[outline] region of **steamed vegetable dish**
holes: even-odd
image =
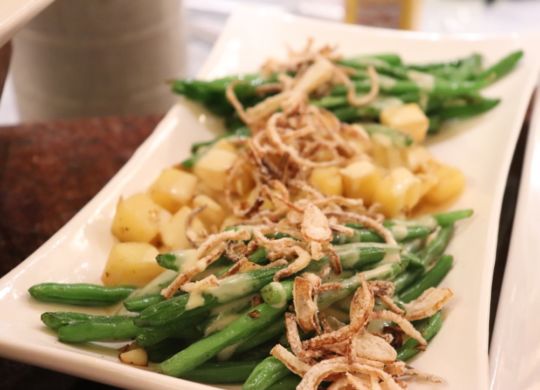
[[[173,83],[173,91],[201,104],[224,119],[227,130],[215,139],[193,145],[191,157],[163,170],[147,191],[119,199],[111,230],[117,241],[111,250],[100,285],[46,283],[30,287],[30,294],[38,300],[80,306],[112,306],[115,315],[99,315],[68,311],[43,313],[42,320],[65,343],[125,341],[118,358],[124,363],[150,367],[164,374],[200,382],[242,384],[244,389],[400,389],[415,381],[439,382],[444,379],[414,368],[406,362],[426,349],[441,328],[452,290],[438,286],[452,267],[454,258],[445,252],[458,223],[472,215],[472,210],[441,211],[427,214],[421,210],[446,208],[466,187],[463,172],[432,155],[423,142],[432,134],[443,130],[445,121],[478,115],[495,107],[499,100],[482,96],[479,91],[510,72],[523,55],[519,51],[486,68],[479,54],[447,63],[407,64],[397,55],[385,54],[343,58],[330,46],[315,49],[310,42],[301,52],[290,52],[286,60],[268,60],[256,74],[207,81],[182,79]]]

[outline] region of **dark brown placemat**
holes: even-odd
[[[161,116],[157,115],[148,117],[110,117],[42,123],[0,128],[0,276],[4,275],[33,252],[62,226],[95,195],[124,164],[143,140],[151,133]],[[7,360],[0,358],[0,389],[52,389],[56,390],[79,389],[106,389],[110,387],[63,374]]]

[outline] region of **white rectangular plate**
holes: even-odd
[[[540,243],[538,239],[540,211],[540,89],[535,95],[535,105],[528,137],[528,141],[511,241],[490,351],[491,390],[515,389],[532,390],[540,388],[540,373],[538,366],[540,351],[540,333],[538,329],[540,322],[540,285],[538,280],[540,276]]]
[[[455,255],[456,265],[444,283],[455,291],[455,298],[446,313],[447,317],[443,329],[428,348],[415,362],[416,367],[444,377],[447,383],[439,388],[466,389],[485,389],[488,383],[488,359],[487,355],[489,295],[495,252],[499,213],[509,164],[528,101],[538,74],[538,55],[533,37],[513,35],[486,37],[478,36],[446,37],[433,34],[416,34],[355,27],[294,17],[283,13],[245,9],[234,13],[201,73],[201,77],[210,78],[234,73],[254,71],[269,56],[285,55],[284,45],[302,46],[308,37],[314,37],[318,43],[336,43],[344,54],[383,52],[398,52],[408,61],[446,60],[476,52],[483,53],[489,63],[518,48],[526,49],[526,57],[513,73],[484,92],[489,95],[504,97],[503,102],[487,115],[461,123],[430,142],[430,147],[437,158],[460,168],[466,175],[467,189],[455,207],[472,207],[475,211],[474,219],[461,224],[448,252]],[[110,225],[118,197],[146,189],[163,167],[172,165],[187,156],[191,143],[210,138],[210,117],[196,114],[184,103],[178,103],[169,113],[127,164],[87,206],[34,254],[0,281],[0,353],[5,356],[126,388],[202,389],[207,387],[120,364],[112,351],[100,347],[93,350],[59,343],[39,322],[40,312],[59,308],[34,302],[29,299],[27,289],[33,284],[45,281],[78,282],[98,282],[113,239],[110,233]]]

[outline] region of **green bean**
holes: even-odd
[[[443,320],[441,312],[439,311],[431,317],[427,319],[417,322],[416,327],[422,335],[427,342],[434,338],[441,328]],[[420,352],[418,341],[410,338],[399,348],[397,359],[403,361],[409,360],[413,357]]]
[[[279,282],[275,281],[272,282],[263,287],[260,292],[262,299],[268,304],[274,307],[280,308],[285,307],[288,301],[288,297],[292,295],[293,283],[292,279],[287,279]]]
[[[259,247],[252,253],[248,256],[248,259],[252,262],[258,264],[264,264],[268,262],[266,249],[263,247]]]
[[[271,281],[275,273],[284,267],[275,267],[271,268],[261,269],[234,275],[221,279],[220,285],[210,290],[203,294],[204,300],[203,306],[196,309],[201,309],[205,310],[250,294],[257,291],[263,286]],[[189,298],[188,294],[183,294],[169,299],[151,306],[142,311],[140,315],[135,321],[138,326],[158,326],[173,322],[183,317],[190,315],[190,310],[185,308]]]
[[[360,285],[360,280],[357,275],[351,277],[340,281],[341,287],[342,288],[325,292],[320,295],[318,303],[320,309],[323,309],[338,301],[347,297],[355,292]],[[402,254],[400,260],[396,262],[392,262],[380,265],[373,269],[362,272],[366,279],[367,280],[392,280],[406,269],[409,263],[409,257]]]
[[[370,120],[378,120],[380,111],[378,108],[373,107],[369,106],[363,107],[341,107],[336,109],[332,111],[337,118],[342,121],[347,122],[353,122],[361,120],[369,121]]]
[[[409,254],[414,254],[416,255],[424,246],[425,239],[423,238],[415,238],[417,239],[412,239],[407,241],[402,244],[402,250],[401,248],[402,253]]]
[[[384,61],[376,58],[363,56],[345,59],[338,61],[339,64],[351,67],[357,69],[365,69],[369,66],[374,66],[378,73],[394,77],[398,79],[406,80],[408,79],[407,70],[401,66],[397,66],[391,65]]]
[[[267,390],[295,390],[300,382],[301,378],[295,375],[289,375],[269,386]]]
[[[458,119],[468,118],[474,116],[481,114],[490,110],[499,104],[500,100],[499,98],[491,99],[487,98],[478,99],[476,102],[467,103],[451,106],[447,106],[437,111],[437,115],[441,120]]]
[[[498,80],[503,77],[511,71],[521,59],[525,53],[521,50],[519,50],[509,54],[493,65],[478,75],[478,79],[482,79],[488,81],[486,82],[492,83]]]
[[[351,243],[349,244],[340,245],[334,247],[337,254],[344,269],[360,269],[364,267],[378,262],[382,260],[386,254],[386,253],[399,251],[399,246],[393,246],[381,243]]]
[[[147,353],[149,361],[155,363],[159,363],[169,358],[182,349],[186,347],[186,341],[184,340],[168,338],[149,346],[144,347]]]
[[[131,312],[140,312],[148,307],[163,301],[165,298],[161,294],[157,293],[155,294],[150,294],[138,297],[129,298],[124,301],[123,304],[126,309]]]
[[[418,255],[421,259],[424,267],[428,267],[436,260],[441,256],[448,245],[451,238],[452,238],[454,230],[454,225],[446,225],[448,226],[441,227],[439,231],[436,235],[426,246],[426,247],[419,252]]]
[[[160,364],[160,368],[163,373],[173,376],[181,376],[185,373],[194,369],[213,357],[225,348],[232,346],[242,340],[250,337],[273,323],[275,319],[281,316],[284,312],[286,307],[280,308],[275,308],[265,303],[257,306],[248,313],[239,318],[222,330],[200,340],[192,344],[169,359]]]
[[[417,225],[405,224],[401,221],[386,220],[383,225],[390,230],[397,241],[407,241],[418,238],[425,238],[433,231],[433,227],[419,224]],[[332,243],[335,245],[339,245],[357,242],[376,242],[381,243],[385,241],[382,237],[372,230],[364,228],[362,225],[354,223],[349,223],[345,225],[354,229],[353,234],[349,236],[341,234],[336,234],[333,239]]]
[[[242,390],[265,390],[278,381],[284,378],[290,374],[290,372],[284,364],[273,356],[269,356],[255,367],[243,385]]]
[[[28,291],[32,297],[40,301],[58,303],[81,306],[110,306],[126,298],[136,288],[128,286],[121,286],[109,287],[91,284],[81,283],[73,284],[51,283],[42,283],[31,287]]]
[[[60,327],[80,322],[93,321],[107,321],[115,319],[123,319],[126,317],[115,317],[96,315],[87,314],[83,313],[71,312],[46,312],[41,315],[41,319],[44,324],[49,328],[53,330],[58,330]]]
[[[241,383],[247,379],[253,370],[259,363],[258,361],[229,361],[225,362],[208,363],[182,375],[182,378],[197,382],[215,384],[228,384]]]
[[[462,210],[457,210],[449,212],[434,214],[433,216],[437,222],[441,226],[446,226],[451,225],[460,220],[468,218],[473,215],[473,209],[464,209]]]
[[[467,57],[454,61],[450,62],[426,64],[416,64],[408,65],[408,69],[412,69],[427,72],[441,78],[458,81],[476,78],[481,71],[482,65],[482,56],[476,53],[475,53]]]
[[[61,342],[78,343],[94,341],[110,341],[127,340],[135,338],[140,331],[133,322],[132,318],[126,317],[116,320],[102,321],[90,320],[92,321],[79,322],[63,326],[58,329],[58,337]]]
[[[417,281],[425,272],[423,268],[415,268],[417,269],[412,269],[402,273],[402,274],[398,275],[394,281],[395,290],[397,294],[398,294]]]
[[[392,142],[393,145],[401,148],[410,146],[413,143],[413,139],[408,135],[400,131],[398,131],[389,127],[374,123],[365,123],[360,125],[367,131],[370,136],[381,135],[388,137]]]
[[[435,114],[430,114],[428,117],[429,121],[428,134],[433,135],[433,134],[437,134],[440,130],[442,125],[442,120],[440,116]]]
[[[169,338],[185,340],[186,341],[192,342],[200,338],[203,334],[196,325],[208,316],[208,311],[201,311],[196,315],[186,319],[177,321],[173,323],[163,325],[155,327],[149,327],[141,328],[136,337],[137,344],[143,347],[147,347],[155,345]]]
[[[267,327],[253,336],[249,338],[244,341],[236,348],[234,353],[235,355],[240,354],[251,349],[259,346],[267,342],[275,339],[282,334],[283,334],[285,327],[284,321],[280,318],[272,324]]]
[[[481,65],[482,61],[482,56],[477,53],[473,53],[472,55],[452,61],[448,62],[429,63],[421,64],[408,64],[407,67],[411,69],[428,72],[439,69],[449,68],[457,68],[461,67],[465,63],[473,61],[473,63]]]
[[[428,288],[437,286],[451,269],[453,264],[453,257],[449,255],[443,255],[432,268],[428,271],[416,282],[406,290],[399,295],[400,299],[405,302],[409,302],[419,297]]]

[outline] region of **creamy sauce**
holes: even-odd
[[[252,294],[232,301],[218,306],[212,309],[210,313],[212,315],[221,315],[229,313],[232,313],[240,311],[249,306],[251,300],[256,294]]]
[[[436,219],[431,216],[427,215],[428,216],[425,216],[415,220],[416,223],[423,226],[433,229],[435,229],[438,225]]]
[[[400,261],[400,256],[399,251],[395,250],[393,251],[387,251],[384,258],[383,259],[380,264],[382,265],[385,264],[391,264],[396,263]]]
[[[417,84],[420,89],[429,92],[433,90],[435,83],[435,77],[429,74],[412,70],[407,72],[408,77]]]
[[[177,261],[177,265],[180,272],[184,272],[196,266],[198,260],[196,254],[196,249],[190,249],[178,251],[174,253],[176,257]]]
[[[365,276],[366,280],[383,279],[389,274],[390,274],[394,265],[394,263],[387,263],[376,268],[362,273]]]
[[[149,294],[159,293],[163,287],[163,285],[170,283],[176,276],[178,272],[171,270],[165,270],[151,281],[143,287],[134,291],[128,298],[132,298],[141,296]]]
[[[397,245],[391,245],[383,243],[370,243],[367,242],[363,243],[354,243],[342,245],[339,248],[337,252],[340,258],[342,264],[344,268],[353,268],[355,264],[359,261],[358,250],[362,248],[370,247],[384,249],[386,253],[383,261],[391,254],[397,253],[400,247]]]
[[[375,99],[372,103],[372,106],[382,111],[385,109],[395,107],[401,106],[403,105],[403,101],[401,99],[393,97],[386,97],[384,98],[379,98]]]
[[[229,313],[227,314],[218,314],[216,318],[214,318],[206,328],[204,334],[205,337],[220,330],[221,330],[234,321],[240,317],[240,314],[236,313]]]
[[[189,293],[189,297],[185,307],[186,310],[191,310],[195,308],[203,306],[205,302],[205,300],[202,294],[202,290],[200,291],[193,291]]]
[[[380,86],[384,88],[393,88],[396,84],[397,81],[394,79],[390,77],[383,75],[378,75],[379,81]]]
[[[376,133],[371,136],[372,140],[381,146],[383,146],[388,148],[392,147],[392,140],[388,135],[380,133]]]
[[[405,239],[408,233],[408,229],[406,225],[396,222],[390,229],[391,232],[396,240],[399,241]]]
[[[241,343],[237,343],[225,348],[218,353],[217,356],[218,361],[225,361],[230,359],[230,358],[234,353],[240,344]]]
[[[252,290],[253,280],[251,276],[247,274],[238,274],[231,277],[220,280],[220,286],[210,288],[206,290],[206,293],[215,297],[220,302],[227,302],[232,300],[232,299],[246,295]]]

